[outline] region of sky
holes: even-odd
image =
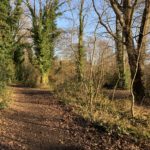
[[[78,29],[79,25],[79,5],[80,0],[73,0],[70,4],[69,6],[68,3],[63,5],[60,9],[61,12],[65,12],[57,19],[57,24],[58,28],[60,28],[64,30],[72,29],[74,28]],[[84,32],[84,39],[85,41],[89,41],[90,37],[94,37],[94,31],[97,25],[98,21],[97,15],[93,9],[92,1],[90,0],[85,0],[84,8],[84,12],[83,13],[85,16],[85,20],[84,25],[85,23]],[[111,39],[108,39],[108,34],[106,34],[106,31],[104,27],[102,27],[99,23],[99,26],[97,30],[97,36],[99,39],[106,40],[110,41],[110,44],[112,48],[112,41],[109,40]],[[97,9],[100,10],[100,13],[104,10],[106,5],[102,5],[102,1],[104,0],[99,0],[94,1],[96,2]],[[78,41],[78,40],[77,35],[74,41],[76,44]],[[108,13],[109,13],[108,9],[107,12]]]
[[[57,24],[59,28],[67,29],[68,28],[78,27],[79,25],[79,5],[80,0],[75,0],[73,1],[72,1],[70,5],[66,4],[61,7],[60,10],[61,11],[63,12],[66,11],[67,12],[63,13],[63,15],[57,19]],[[88,36],[92,34],[95,29],[95,28],[97,24],[97,20],[98,22],[97,16],[94,11],[92,5],[92,1],[90,0],[85,0],[84,6],[84,10],[83,14],[85,15],[85,27],[84,34]],[[100,3],[96,2],[97,5],[99,10],[103,9],[101,8],[102,4],[101,2],[102,2],[101,0],[99,1]],[[105,32],[104,31],[104,28],[101,27],[101,31]],[[70,12],[70,10],[67,9],[72,9],[71,10]],[[65,10],[68,10],[69,11],[67,11]]]

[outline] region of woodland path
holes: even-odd
[[[104,150],[106,149],[111,150],[116,149],[120,149],[135,150],[142,149],[141,145],[133,142],[129,139],[124,140],[119,137],[105,133],[102,128],[98,131],[89,123],[80,117],[71,112],[73,108],[65,106],[62,104],[47,90],[36,89],[20,87],[11,87],[13,93],[13,98],[15,101],[11,104],[10,108],[0,111],[0,150],[83,150]]]

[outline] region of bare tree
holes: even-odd
[[[143,61],[144,63],[143,54],[145,50],[146,36],[148,33],[148,29],[149,31],[148,25],[150,21],[150,0],[145,0],[144,3],[145,4],[140,25],[140,30],[138,34],[138,39],[136,45],[135,42],[135,38],[133,35],[132,24],[134,20],[135,10],[138,4],[138,1],[136,0],[123,0],[121,4],[116,0],[109,0],[109,2],[111,6],[113,11],[118,19],[120,24],[123,29],[123,35],[125,39],[124,45],[125,44],[128,56],[129,65],[130,65],[131,78],[133,82],[133,86],[131,86],[132,90],[133,90],[133,94],[137,103],[140,103],[145,96],[145,91],[143,79],[143,72],[144,68]],[[113,36],[116,40],[119,40],[116,36],[110,29],[108,25],[103,22],[101,15],[97,9],[94,0],[92,0],[94,9],[99,18],[99,22],[103,25],[109,34]]]

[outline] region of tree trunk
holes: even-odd
[[[126,87],[126,83],[125,72],[124,65],[125,67],[124,62],[124,47],[125,47],[123,43],[123,37],[122,32],[123,34],[122,28],[119,22],[117,16],[116,18],[116,38],[117,36],[116,45],[116,58],[117,66],[119,74],[118,77],[119,75],[119,81],[117,87],[123,89],[127,88]]]
[[[79,30],[78,41],[79,39],[78,44],[78,51],[77,66],[77,78],[79,82],[81,82],[83,77],[83,63],[84,57],[83,42],[83,37],[84,19],[83,12],[84,0],[81,0],[80,6],[79,19]]]
[[[126,44],[127,42],[126,47],[127,49],[128,59],[130,67],[131,76],[131,80],[135,80],[133,82],[133,93],[135,97],[136,102],[139,104],[140,104],[143,99],[145,95],[145,91],[143,77],[143,72],[144,72],[140,58],[139,60],[138,59],[138,57],[140,57],[139,50],[136,50],[134,44],[132,34],[129,30],[128,33],[125,29],[126,32],[125,33]],[[140,62],[136,62],[138,61],[139,61]]]
[[[141,63],[139,62],[137,66],[137,58],[138,57],[135,53],[134,55],[128,54],[130,67],[131,75],[131,76],[132,81],[134,78],[133,86],[133,91],[135,98],[136,102],[140,104],[143,99],[145,95],[145,91],[143,77],[144,71]],[[137,67],[137,71],[136,72],[136,67]],[[134,77],[134,75],[135,76],[135,80]]]
[[[49,83],[48,75],[49,74],[46,73],[42,74],[38,76],[37,75],[36,83],[36,87],[48,87]]]
[[[40,86],[43,87],[47,87],[49,83],[48,74],[47,73],[43,73],[40,78]]]

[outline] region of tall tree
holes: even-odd
[[[119,81],[117,87],[122,88],[120,89],[125,89],[126,87],[126,83],[125,72],[124,55],[125,49],[125,45],[122,43],[124,42],[123,31],[119,21],[117,17],[116,18],[116,35],[117,39],[115,39],[116,45],[116,60],[118,72]]]
[[[130,68],[131,72],[131,78],[133,82],[133,93],[137,102],[140,103],[143,99],[145,95],[144,80],[143,82],[144,69],[143,62],[144,64],[143,54],[145,50],[146,35],[147,35],[149,29],[150,17],[150,0],[145,0],[145,6],[142,17],[140,29],[139,36],[137,44],[137,47],[135,46],[132,31],[132,26],[134,10],[137,3],[137,0],[134,1],[133,5],[131,5],[131,0],[124,0],[123,3],[123,17],[120,16],[120,21],[122,25],[124,30],[125,42],[127,50],[129,61]],[[116,11],[115,12],[117,15]]]
[[[81,81],[83,76],[83,68],[84,54],[85,54],[84,51],[83,41],[84,27],[84,17],[83,13],[84,7],[84,0],[80,0],[79,16],[79,25],[78,40],[78,44],[77,59],[77,63],[76,61],[77,65],[77,77],[78,81]]]
[[[47,84],[48,82],[48,73],[52,64],[52,63],[54,56],[54,44],[55,40],[58,35],[56,20],[58,16],[60,14],[58,11],[59,4],[58,0],[47,0],[44,6],[43,7],[42,2],[43,1],[39,0],[39,12],[36,8],[36,3],[38,3],[34,0],[34,6],[32,7],[28,0],[27,1],[27,5],[30,11],[32,18],[32,27],[31,32],[34,44],[34,51],[32,63],[39,69],[40,73],[40,83],[43,84]]]

